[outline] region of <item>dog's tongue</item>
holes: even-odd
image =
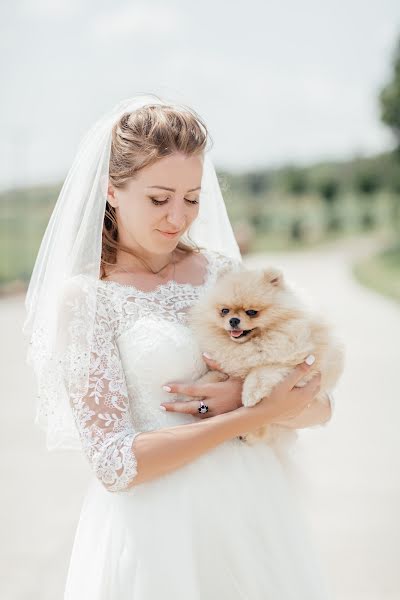
[[[231,330],[231,332],[230,332],[232,337],[239,337],[243,332],[243,330]]]

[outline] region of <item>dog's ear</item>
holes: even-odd
[[[276,287],[278,287],[282,286],[283,282],[283,273],[280,269],[273,267],[262,270],[264,271],[263,272],[263,278],[265,282],[270,284]]]

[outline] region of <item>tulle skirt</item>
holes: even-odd
[[[287,469],[272,448],[263,442],[251,446],[236,439],[223,443],[190,463],[154,480],[137,485],[130,493],[107,491],[93,474],[84,500],[72,550],[65,590],[64,600],[316,600],[331,600],[323,567],[311,537],[310,532]]]

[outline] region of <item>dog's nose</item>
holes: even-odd
[[[239,325],[240,321],[240,319],[238,318],[230,318],[229,322],[232,328],[233,327],[237,327]]]

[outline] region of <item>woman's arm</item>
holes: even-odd
[[[193,423],[143,432],[134,439],[133,449],[137,462],[137,474],[130,485],[136,485],[168,473],[194,460],[206,452],[214,448],[223,442],[232,439],[253,429],[257,426],[258,420],[252,408],[240,407],[241,408]]]
[[[131,485],[139,484],[169,472],[190,462],[219,444],[235,437],[252,431],[265,424],[275,422],[277,415],[288,415],[301,411],[310,399],[310,394],[316,394],[320,383],[313,378],[304,388],[294,388],[295,384],[301,379],[310,366],[304,362],[299,365],[281,382],[273,389],[270,395],[253,407],[240,407],[187,425],[183,425],[142,433],[136,437],[133,446],[137,461],[138,473]]]
[[[111,492],[124,491],[137,472],[136,458],[132,451],[133,440],[140,432],[135,429],[124,372],[109,315],[109,306],[102,296],[98,296],[94,321],[89,364],[85,368],[81,349],[85,347],[88,334],[85,321],[81,317],[87,313],[85,308],[88,301],[84,286],[79,278],[73,278],[66,284],[63,292],[59,326],[62,366],[65,388],[83,452],[87,459],[93,472],[105,488]]]
[[[175,383],[167,382],[170,392],[197,397],[195,400],[165,402],[161,404],[169,411],[187,413],[195,415],[199,404],[199,397],[205,397],[206,402],[209,406],[209,412],[200,417],[206,418],[231,411],[243,405],[241,400],[243,383],[239,378],[229,377],[225,382],[200,384],[186,383]],[[273,423],[290,428],[304,428],[319,425],[325,425],[332,417],[333,397],[330,393],[326,395],[326,402],[316,401],[317,391],[314,397],[310,396],[309,401],[310,406],[306,406],[301,412],[292,417],[280,418]],[[209,358],[207,354],[203,353],[203,357],[210,370],[222,371],[220,365],[215,361]]]

